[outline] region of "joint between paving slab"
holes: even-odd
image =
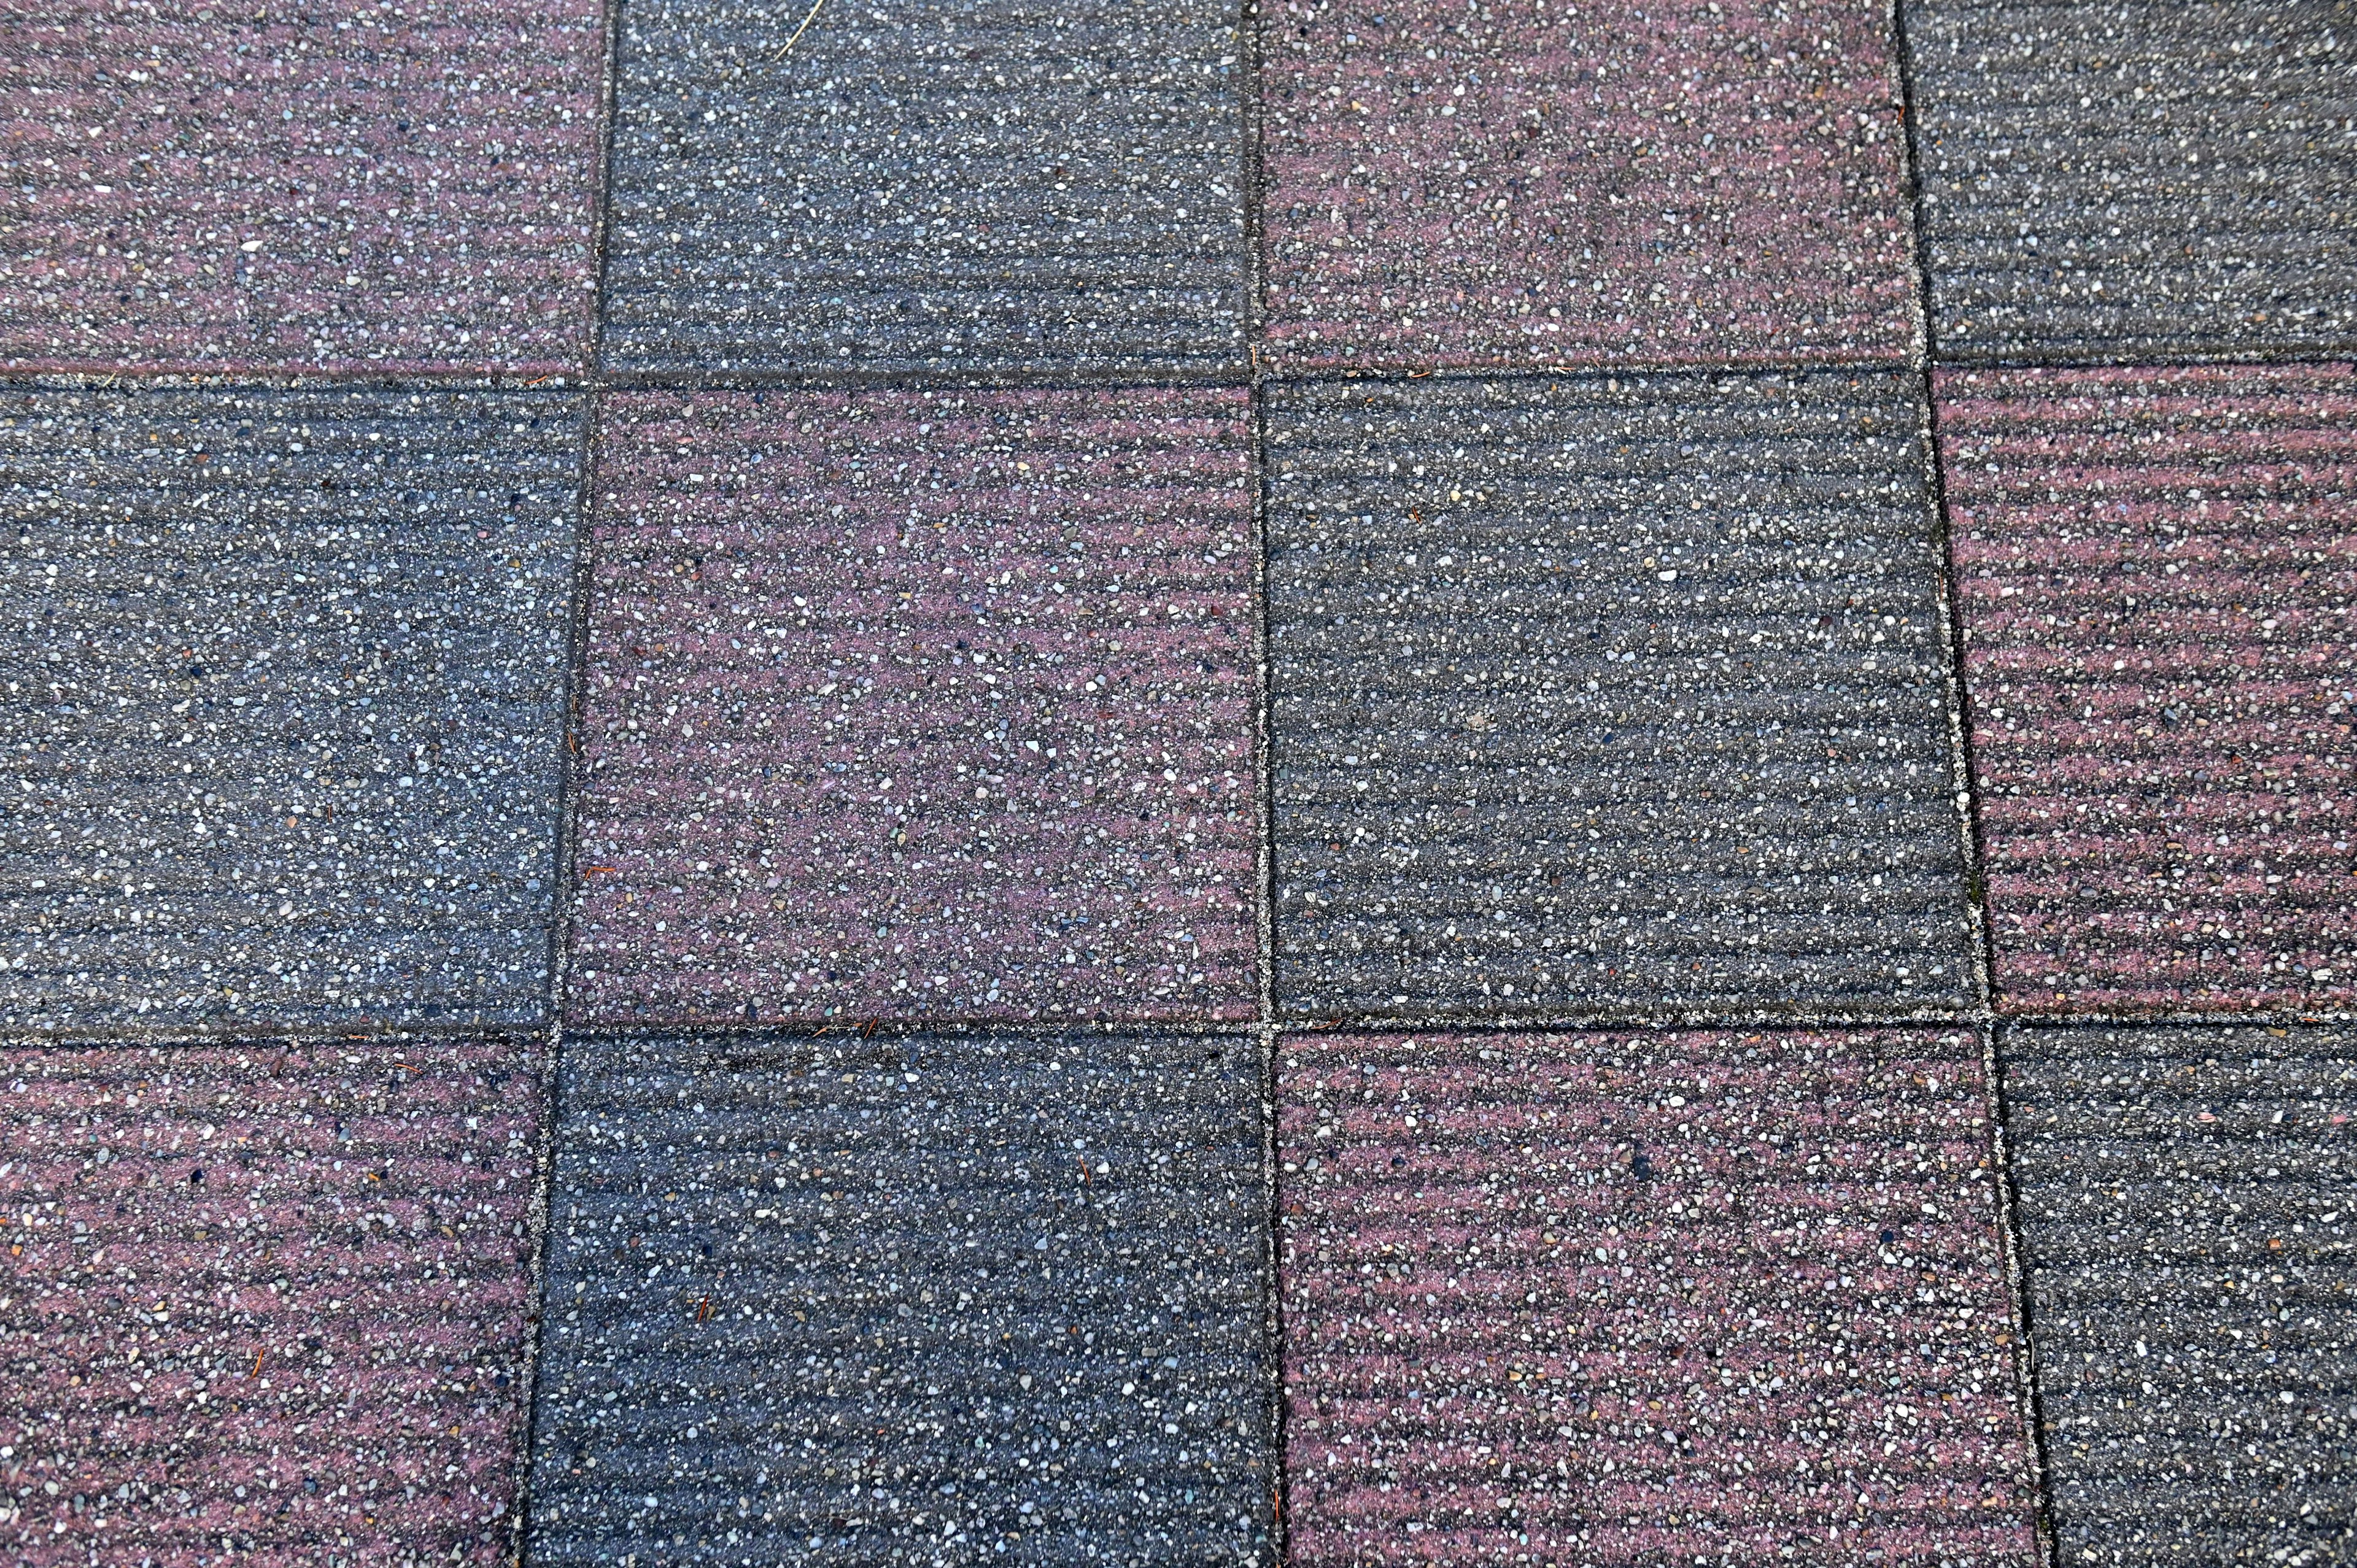
[[[1263,1562],[1277,1568],[1288,1561],[1290,1501],[1286,1385],[1286,1322],[1282,1285],[1283,1241],[1278,1135],[1279,1088],[1275,920],[1275,865],[1270,595],[1267,591],[1269,491],[1267,480],[1267,368],[1261,353],[1267,314],[1265,223],[1267,194],[1261,91],[1261,23],[1256,0],[1244,0],[1238,9],[1238,44],[1243,115],[1238,188],[1244,197],[1243,311],[1247,349],[1251,553],[1254,656],[1254,768],[1255,786],[1255,928],[1258,1022],[1254,1031],[1260,1054],[1261,1159],[1263,1171],[1264,1328],[1269,1353],[1265,1375],[1269,1466],[1268,1535]]]
[[[573,948],[571,909],[578,853],[577,815],[584,784],[579,714],[587,683],[587,656],[594,564],[596,491],[603,422],[603,389],[593,385],[587,392],[583,414],[572,600],[566,625],[563,768],[560,778],[557,905],[551,941],[551,1026],[543,1060],[540,1096],[543,1126],[527,1220],[528,1256],[522,1427],[513,1508],[512,1563],[523,1568],[532,1544],[530,1516],[539,1407],[554,1178],[565,1022],[564,1009]],[[602,353],[608,279],[612,160],[619,101],[619,0],[601,0],[601,72],[592,231],[592,305],[586,351],[593,368]]]
[[[1983,832],[1973,751],[1969,686],[1965,678],[1965,641],[1959,607],[1933,368],[1938,361],[1912,55],[1903,0],[1889,0],[1889,14],[1901,123],[1909,243],[1919,342],[1925,362],[1921,386],[1927,503],[1931,508],[1937,582],[1935,609],[1948,650],[1947,710],[1951,729],[1975,985],[1985,1011],[1993,1011],[1996,996]],[[2016,1197],[2001,1063],[1994,1018],[1977,1026],[1989,1122],[2000,1261],[2013,1329],[2018,1418],[2025,1431],[2033,1530],[2039,1557],[2050,1568],[2059,1562],[2042,1406],[2031,1347],[2031,1299]]]
[[[1233,1039],[1355,1034],[1512,1034],[1543,1032],[1638,1032],[1694,1029],[2088,1028],[2289,1029],[2357,1024],[2357,1010],[2287,1011],[1941,1010],[1905,1012],[1792,1009],[1749,1011],[1587,1010],[1508,1016],[1494,1015],[1346,1015],[1275,1020],[1114,1019],[1022,1020],[959,1018],[707,1024],[664,1022],[561,1026],[562,1039],[599,1042],[662,1037],[689,1041],[942,1037],[980,1040],[1148,1036]],[[399,1026],[361,1031],[317,1026],[268,1028],[160,1026],[145,1031],[121,1027],[0,1033],[0,1048],[54,1049],[349,1046],[375,1049],[425,1043],[547,1041],[558,1033],[556,1025]]]
[[[2019,1221],[2018,1192],[2013,1167],[2003,1060],[1996,1043],[1997,1028],[1993,1024],[1979,1030],[1990,1119],[2000,1256],[2015,1333],[2014,1361],[2028,1442],[2025,1455],[2030,1466],[2035,1532],[2041,1555],[2050,1565],[2060,1563],[2059,1535],[2055,1528],[2050,1455],[2034,1338],[2034,1313],[2026,1248]]]
[[[1611,377],[1722,376],[1745,378],[1805,374],[1900,374],[1922,368],[1921,357],[1913,355],[1813,359],[1785,355],[1746,356],[1718,360],[1602,360],[1547,365],[1448,366],[1422,365],[1263,367],[1261,373],[1270,382],[1291,386],[1359,381],[1400,382],[1429,380],[1445,382],[1532,382],[1569,379],[1592,380]]]

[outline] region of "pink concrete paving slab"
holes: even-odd
[[[1280,1212],[1292,1559],[1307,1567],[1403,1563],[2035,1563],[2037,1552],[1980,1047],[1964,1031],[1288,1037],[1279,1065]]]
[[[587,759],[570,1015],[595,1021],[936,1017],[1238,1017],[1251,1015],[1254,971],[1247,403],[1240,391],[1082,392],[624,395],[609,404],[604,427],[584,729]]]
[[[0,1052],[0,1554],[19,1563],[492,1563],[507,1556],[521,1455],[528,1245],[524,1233],[540,1115],[534,1052],[513,1045],[54,1047]]]
[[[2298,367],[1949,372],[1936,383],[1962,610],[1996,982],[2002,1006],[2018,1011],[2093,1008],[2233,1011],[2346,1007],[2357,995],[2357,665],[2350,618],[2357,580],[2357,379],[2346,364]]]
[[[1633,360],[1700,364],[1900,360],[1915,339],[1897,80],[1888,7],[1864,0],[1795,6],[1736,0],[1560,7],[1523,0],[1288,0],[1266,12],[1264,53],[1268,353],[1278,366],[1523,366]]]
[[[255,371],[325,368],[557,371],[584,361],[591,317],[591,227],[603,28],[596,0],[418,0],[398,6],[344,0],[308,7],[124,5],[107,0],[32,0],[0,14],[0,369]]]

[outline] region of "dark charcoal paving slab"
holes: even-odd
[[[1902,359],[1917,342],[1897,73],[1888,9],[1858,0],[1795,7],[1750,0],[1652,0],[1558,7],[1520,0],[1470,5],[1448,0],[1289,0],[1265,12],[1263,82],[1267,181],[1268,350],[1279,366],[1515,366],[1643,360],[1712,364]]]
[[[2029,1466],[2001,1252],[1983,1057],[1971,1033],[1664,1034],[1286,1038],[1279,1047],[1280,1190],[1291,1558],[1308,1568],[1417,1563],[2037,1563]]]
[[[0,182],[0,369],[172,368],[220,371],[307,369],[560,371],[585,361],[592,317],[591,232],[603,28],[597,0],[436,0],[398,6],[339,3],[308,8],[123,5],[106,0],[28,0],[0,12],[0,103],[7,119]]]
[[[2357,1116],[2357,1043],[2346,1028],[2010,1028],[2001,1037],[2019,1222],[2024,1235],[2060,1558],[2064,1564],[2344,1563],[2357,1549],[2357,1192],[2349,1125]]]
[[[0,401],[0,659],[12,690],[0,713],[0,1024],[18,1029],[528,1022],[545,1015],[580,412],[569,395],[227,391],[15,392]]]
[[[1934,338],[1941,356],[2149,356],[2349,345],[2357,341],[2357,38],[2339,0],[2139,0],[2058,5],[2050,0],[1910,0],[1902,8],[1911,58]]]
[[[1255,974],[1249,432],[1243,392],[1129,390],[1115,408],[1098,393],[639,394],[612,399],[605,415],[588,665],[574,1015],[605,1022],[891,1015],[1252,1017]]]
[[[1124,369],[1135,371],[1239,371],[1246,361],[1240,38],[1234,7],[1200,0],[1050,8],[1023,0],[942,0],[886,10],[842,3],[811,14],[800,0],[746,7],[730,0],[638,0],[624,8],[604,350],[612,367],[641,370]]]
[[[1987,864],[1994,969],[2002,1004],[2015,1010],[2339,1008],[2357,1000],[2357,651],[2349,618],[2357,585],[2357,376],[2341,366],[1950,373],[1938,382]]]
[[[1965,999],[1967,926],[1921,417],[1910,378],[1833,375],[1322,384],[1271,392],[1270,546],[1279,993],[1283,1011],[1504,1012],[1617,1005],[1921,1005]]]
[[[412,1042],[396,1046],[55,1047],[0,1051],[0,1553],[20,1565],[499,1563],[507,1559],[522,1455],[528,1208],[540,1126],[536,1051],[524,1046]]]
[[[857,1038],[568,1043],[560,1114],[532,1498],[532,1562],[1061,1563],[1250,1563],[1265,1560],[1274,1476],[1259,1057],[1249,1040]]]

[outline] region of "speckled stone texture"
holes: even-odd
[[[558,371],[583,363],[589,338],[601,23],[596,0],[409,0],[404,5],[184,6],[109,0],[23,0],[0,11],[0,369],[308,369]]]
[[[672,1021],[879,1015],[1250,1017],[1254,977],[1250,488],[1243,393],[1132,390],[1111,401],[1093,393],[643,394],[615,398],[606,414],[587,689],[583,864],[571,1010],[583,1019]]]
[[[563,394],[229,391],[14,392],[0,402],[0,665],[8,687],[0,719],[0,1025],[14,1031],[526,1022],[546,1014],[579,424],[578,403]]]
[[[1278,1005],[1284,1014],[1516,1012],[1671,1004],[1901,1007],[1956,1004],[1969,996],[1961,839],[1917,383],[1900,375],[1821,375],[1311,383],[1270,392],[1269,521]]]
[[[19,1564],[496,1563],[506,1561],[522,1457],[528,1208],[538,1134],[537,1060],[528,1047],[414,1042],[401,1045],[45,1048],[0,1051],[0,1554]]]
[[[1695,0],[1558,8],[1524,0],[1286,0],[1264,11],[1268,347],[1278,366],[1510,366],[1639,361],[1711,364],[1901,359],[1916,339],[1896,69],[1887,9],[1863,0],[1803,6]]]
[[[2346,1028],[2147,1028],[2008,1029],[2002,1037],[2018,1211],[2025,1236],[2060,1562],[2068,1564],[2342,1563],[2357,1543],[2357,1277],[2351,1245],[2357,1173],[2347,1126],[2357,1114],[2357,1043]]]
[[[1934,336],[1942,357],[2148,356],[2330,347],[2357,344],[2357,48],[2346,5],[2332,0],[2137,0],[2057,5],[2039,0],[1910,0],[1903,6],[1914,87]]]
[[[2357,656],[2349,618],[2357,578],[2357,380],[2345,366],[1951,373],[1938,383],[1987,862],[1995,972],[2004,1004],[2014,1009],[2345,1007],[2357,996]]]
[[[812,12],[803,0],[746,6],[734,0],[648,0],[624,8],[605,355],[621,370],[1019,369],[1235,372],[1244,365],[1243,131],[1236,10],[1207,0],[1049,7],[1029,0],[941,0],[887,9],[841,3]]]
[[[1266,1332],[1260,1056],[1249,1038],[858,1038],[846,1035],[801,1040],[569,1042],[561,1104],[532,1498],[533,1563],[1250,1563],[1265,1562],[1271,1527],[1274,1369]]]
[[[1291,1560],[1307,1567],[1399,1563],[2035,1563],[2031,1491],[1999,1234],[1986,1079],[1978,1042],[1966,1033],[1663,1033],[1636,1035],[1289,1036],[1279,1043],[1280,1223]]]

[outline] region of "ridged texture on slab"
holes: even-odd
[[[1267,180],[1268,349],[1278,366],[1514,366],[1640,361],[1715,364],[1898,359],[1916,341],[1896,71],[1886,8],[1858,0],[1793,9],[1746,0],[1555,7],[1521,0],[1472,7],[1439,0],[1289,0],[1265,9],[1262,74]]]
[[[2337,0],[2137,0],[2062,5],[2039,0],[1908,0],[1903,8],[1913,77],[1934,337],[1942,356],[2147,356],[2341,347],[2357,342],[2357,44],[2347,6]]]
[[[1129,391],[1114,403],[1090,392],[642,395],[617,398],[606,413],[587,699],[587,779],[573,1011],[581,1017],[672,1021],[879,1015],[1249,1016],[1254,978],[1249,490],[1243,393]]]
[[[585,362],[593,308],[591,247],[602,27],[595,0],[413,0],[400,7],[338,3],[307,9],[120,5],[105,0],[27,0],[0,11],[0,103],[5,104],[6,178],[0,182],[0,368],[242,371],[312,369],[558,371]]]
[[[1318,384],[1271,391],[1269,468],[1278,987],[1285,1012],[1540,1012],[1568,1006],[1951,1004],[1965,996],[1966,910],[1920,402],[1909,377],[1824,375]]]
[[[1047,8],[1030,0],[941,0],[885,10],[839,1],[813,14],[803,0],[648,0],[624,9],[605,346],[619,369],[743,370],[1081,369],[1237,372],[1244,363],[1243,145],[1236,12],[1206,0]]]
[[[2326,1563],[2345,1562],[2357,1538],[2357,1166],[2347,1128],[2357,1113],[2357,1042],[2347,1029],[2149,1028],[2010,1029],[2003,1036],[2010,1136],[2029,1269],[2060,1556],[2064,1564]]]
[[[533,1563],[780,1563],[1255,1564],[1265,1560],[1274,1479],[1259,1053],[1240,1039],[843,1037],[801,1041],[569,1043],[562,1097],[533,1491]]]
[[[546,1010],[580,410],[563,394],[227,391],[16,392],[1,402],[0,664],[31,689],[0,707],[0,1022],[22,1029],[235,1025],[531,1022]]]
[[[2037,1562],[1981,1050],[1969,1033],[1287,1037],[1280,1044],[1280,1213],[1292,1561],[1309,1568],[1418,1563],[1905,1563],[2031,1568]]]
[[[2357,585],[2357,380],[2347,366],[1950,373],[1938,383],[1972,704],[1996,973],[2004,1004],[2016,1009],[2343,1007],[2357,996],[2357,652],[2349,618]]]
[[[0,1555],[30,1568],[102,1563],[192,1568],[199,1564],[498,1563],[508,1560],[522,1461],[528,1209],[539,1131],[536,1055],[511,1046],[409,1043],[402,1046],[58,1047],[0,1053]]]

